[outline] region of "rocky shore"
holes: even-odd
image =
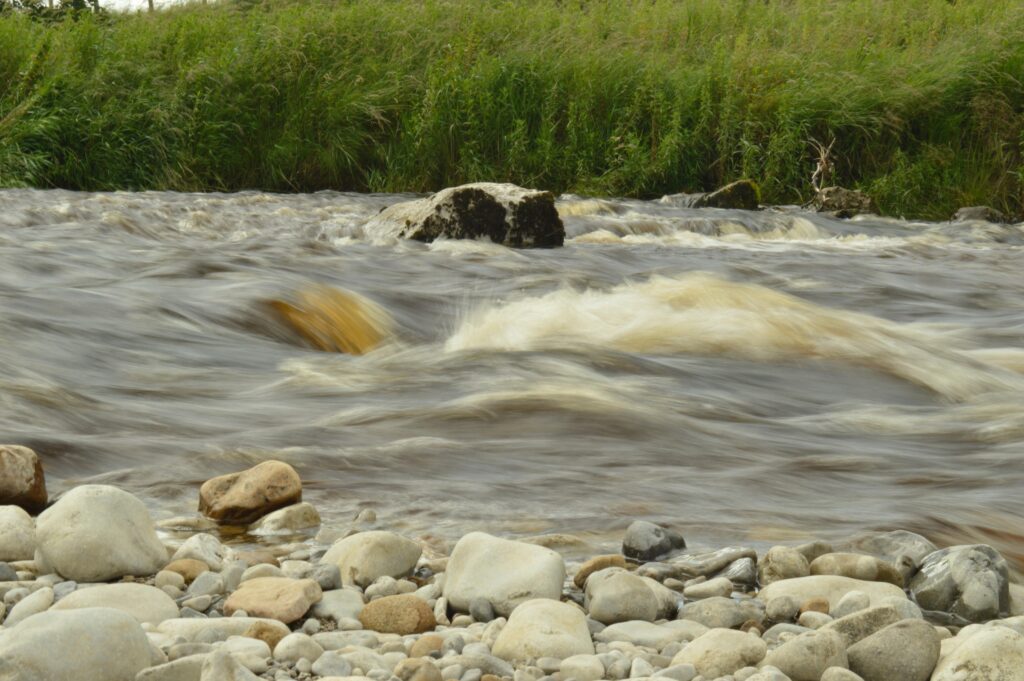
[[[541,538],[521,542],[473,531],[447,547],[379,528],[371,511],[362,513],[346,531],[320,530],[314,542],[292,543],[295,533],[317,531],[320,514],[302,499],[302,482],[293,467],[277,460],[207,481],[198,491],[198,514],[154,521],[141,499],[110,485],[82,485],[48,500],[43,470],[34,452],[23,447],[0,445],[0,680],[9,681],[221,681],[311,679],[361,681],[584,681],[638,679],[681,681],[1024,681],[1024,591],[1012,582],[1004,558],[988,545],[937,547],[924,537],[907,531],[867,533],[835,545],[819,542],[773,547],[762,554],[746,546],[694,552],[677,531],[638,519],[626,529],[620,552],[568,562]],[[271,539],[262,549],[230,544],[228,527]]]

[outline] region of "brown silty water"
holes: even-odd
[[[983,223],[917,223],[877,218],[840,221],[791,209],[755,212],[685,209],[664,201],[601,200],[564,196],[557,203],[569,235],[564,249],[519,252],[483,242],[406,242],[368,239],[361,226],[384,206],[409,197],[324,192],[311,195],[123,193],[6,190],[0,198],[0,441],[33,446],[43,458],[52,494],[86,481],[116,484],[140,495],[160,518],[194,511],[200,482],[272,457],[294,464],[327,524],[343,526],[359,509],[373,508],[384,526],[414,535],[451,539],[475,528],[508,535],[571,532],[590,545],[610,543],[636,517],[670,522],[698,546],[836,537],[863,529],[913,528],[941,541],[986,541],[1019,560],[1024,549],[1019,530],[1024,501],[1024,228]]]

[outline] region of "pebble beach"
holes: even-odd
[[[3,681],[289,681],[586,681],[640,679],[683,681],[1003,681],[1024,680],[1024,590],[1011,582],[1012,569],[996,550],[983,544],[939,548],[920,534],[899,530],[861,533],[840,544],[817,541],[758,550],[726,544],[714,551],[691,550],[677,530],[641,519],[628,526],[618,552],[567,560],[557,551],[564,534],[520,540],[471,531],[450,544],[399,534],[379,525],[373,511],[362,511],[347,527],[322,528],[319,511],[302,499],[302,480],[290,465],[276,460],[208,480],[197,490],[198,508],[171,518],[153,518],[143,500],[113,485],[81,484],[49,500],[42,466],[33,450],[14,445],[0,447],[0,674]],[[266,539],[258,546],[231,539],[243,532]],[[311,541],[290,541],[299,532],[316,533]]]

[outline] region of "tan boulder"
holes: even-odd
[[[444,643],[444,638],[436,634],[426,634],[415,641],[412,646],[409,653],[410,658],[429,656],[434,652],[441,651]]]
[[[223,524],[248,524],[275,510],[301,501],[302,484],[297,472],[289,465],[280,461],[270,460],[241,472],[224,475],[205,481],[200,490],[199,512]]]
[[[45,507],[48,499],[43,469],[38,457],[34,451],[26,447],[15,445],[0,445],[0,505],[16,505],[32,512],[40,511]]]
[[[372,601],[364,606],[359,615],[359,620],[366,629],[384,633],[406,635],[431,631],[436,625],[436,620],[432,610],[426,601],[412,594],[403,594],[384,597]]]
[[[584,588],[587,578],[595,572],[611,567],[626,568],[625,556],[618,554],[609,554],[594,557],[588,560],[581,565],[574,577],[574,584],[579,588]]]
[[[224,604],[224,613],[229,616],[238,610],[244,610],[249,616],[274,619],[287,624],[296,621],[304,615],[312,605],[321,599],[322,593],[320,586],[313,579],[293,579],[282,577],[265,577],[248,580],[242,583],[239,588],[228,597]]]
[[[838,575],[868,581],[886,582],[903,587],[903,578],[899,571],[891,564],[873,556],[850,553],[831,553],[816,558],[810,565],[810,575]]]
[[[287,634],[288,630],[283,630],[265,621],[254,621],[242,635],[245,637],[259,640],[265,642],[272,651],[277,645]]]
[[[197,577],[201,574],[210,570],[209,566],[205,562],[195,559],[188,558],[182,559],[174,560],[165,566],[162,570],[173,572],[182,576],[187,584],[192,582]]]

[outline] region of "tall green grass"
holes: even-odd
[[[266,190],[303,191],[327,188],[381,191],[423,191],[472,180],[508,181],[560,191],[639,196],[710,188],[741,176],[756,178],[768,203],[808,200],[815,157],[809,140],[836,138],[837,182],[866,189],[891,214],[942,218],[961,205],[985,203],[1018,215],[1024,211],[1024,4],[1018,0],[800,0],[350,0],[339,2],[194,5],[151,14],[118,15],[46,25],[10,14],[0,16],[0,184],[89,189]]]

